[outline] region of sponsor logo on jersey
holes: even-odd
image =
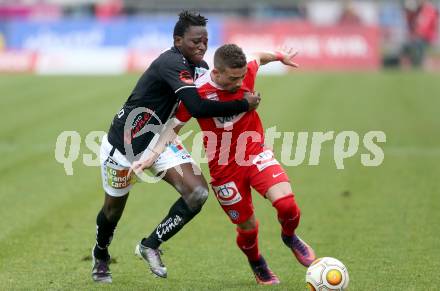
[[[182,70],[179,74],[179,79],[186,84],[187,84],[191,85],[195,83],[194,82],[192,76],[190,72],[186,70]]]
[[[118,162],[114,160],[111,156],[109,156],[106,161],[106,162],[111,164],[115,166],[120,166]]]
[[[216,117],[217,121],[222,124],[224,124],[228,122],[232,122],[238,115],[234,115],[232,116],[220,117]]]
[[[224,117],[217,117],[213,118],[214,122],[215,123],[217,128],[230,128],[246,114],[246,112],[244,112],[236,115]]]
[[[282,173],[272,174],[273,179],[274,178],[276,178],[284,173],[285,172],[280,172]]]
[[[180,151],[184,150],[183,146],[180,144],[171,144],[170,147],[174,153],[178,153]]]
[[[278,161],[274,158],[273,153],[271,150],[265,150],[265,151],[257,155],[252,162],[253,164],[257,166],[258,170],[261,171],[270,166],[275,165],[279,165]]]
[[[217,199],[221,205],[232,205],[242,200],[242,197],[238,190],[237,186],[234,182],[230,182],[219,186],[213,186],[213,189],[217,198]]]
[[[208,93],[206,96],[206,98],[210,100],[217,101],[219,100],[219,98],[216,92],[212,92],[214,93]]]
[[[143,107],[137,107],[130,111],[125,122],[124,127],[124,144],[128,145],[132,144],[132,140],[146,133],[150,132],[155,134],[160,132],[162,126],[162,122],[155,112],[149,108]],[[132,155],[132,148],[125,146],[125,150],[128,151],[127,155]]]
[[[127,187],[131,184],[131,177],[132,176],[128,177],[128,173],[129,169],[118,169],[117,170],[116,165],[112,164],[112,160],[108,159],[106,165],[106,172],[107,184],[111,187],[115,189],[123,189]]]
[[[136,117],[132,124],[130,131],[124,133],[124,142],[127,144],[131,144],[131,142],[142,129],[151,119],[153,115],[151,113],[147,112],[143,112],[137,116]]]
[[[181,144],[172,144],[171,143],[170,148],[175,155],[180,157],[181,159],[185,160],[190,158],[190,155],[186,150]]]

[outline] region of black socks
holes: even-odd
[[[96,240],[96,244],[93,252],[96,259],[105,260],[109,259],[108,246],[110,245],[117,223],[111,222],[107,219],[102,209],[101,209],[97,216],[96,221],[97,229]]]
[[[159,247],[162,242],[166,241],[172,237],[182,229],[185,224],[189,222],[192,218],[200,212],[201,208],[194,210],[189,209],[185,202],[183,198],[179,198],[171,207],[168,214],[150,235],[148,238],[144,238],[141,242],[144,246],[155,249]]]

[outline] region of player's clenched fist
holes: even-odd
[[[127,176],[129,177],[131,176],[133,172],[137,175],[139,175],[146,169],[147,169],[151,168],[154,163],[157,159],[159,155],[159,154],[153,151],[146,159],[133,162],[129,171],[128,172]]]
[[[244,97],[248,102],[249,104],[249,111],[253,110],[257,108],[261,100],[261,98],[260,93],[255,92],[253,93],[249,92],[245,92]]]

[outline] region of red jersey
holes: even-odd
[[[418,14],[416,22],[416,32],[418,36],[422,38],[429,43],[433,43],[437,35],[438,17],[438,12],[435,6],[431,3],[427,2],[422,5]]]
[[[226,177],[234,175],[240,166],[250,166],[254,157],[262,152],[264,141],[264,133],[262,124],[258,114],[255,110],[250,111],[227,117],[199,118],[197,120],[203,133],[203,141],[206,153],[208,158],[210,171],[212,178]],[[222,101],[229,101],[243,98],[245,92],[254,92],[254,85],[259,65],[255,60],[247,63],[247,71],[241,87],[237,92],[233,93],[223,90],[211,80],[211,71],[209,70],[195,81],[199,94],[201,98]],[[175,117],[182,123],[186,122],[192,117],[182,103],[180,103]]]

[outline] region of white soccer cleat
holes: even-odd
[[[95,282],[108,283],[112,283],[112,274],[109,267],[110,263],[110,258],[109,256],[107,260],[101,260],[94,257],[93,250],[92,251],[92,266],[93,264],[92,271],[92,278]]]
[[[158,249],[154,249],[147,247],[143,246],[140,242],[137,246],[136,244],[135,253],[135,255],[146,262],[152,273],[156,276],[162,278],[167,278],[167,270],[161,259],[162,250]]]

